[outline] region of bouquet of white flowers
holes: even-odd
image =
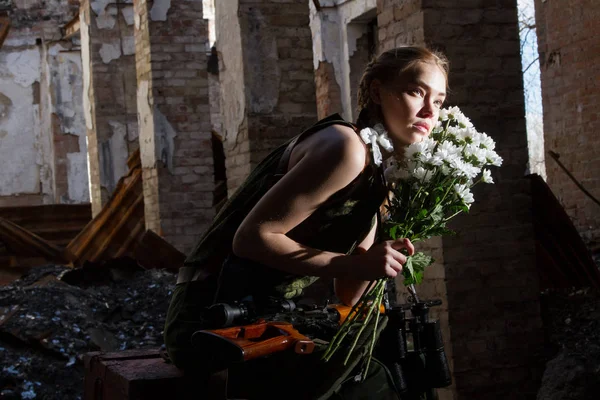
[[[501,166],[502,158],[494,151],[495,143],[487,134],[478,132],[468,118],[456,107],[441,110],[439,120],[429,137],[420,142],[409,145],[404,152],[403,158],[391,161],[384,173],[391,193],[387,207],[387,212],[382,221],[384,233],[391,239],[408,238],[414,242],[453,232],[445,227],[449,220],[463,211],[467,212],[474,200],[470,189],[480,182],[493,183],[488,166]],[[332,340],[323,358],[328,361],[351,331],[357,330],[354,341],[349,350],[346,361],[350,358],[359,337],[369,322],[376,325],[372,332],[377,332],[378,314],[382,303],[386,279],[379,279],[369,285]],[[424,269],[433,262],[432,258],[421,252],[408,257],[403,267],[404,284],[408,286],[422,282]],[[391,151],[391,144],[381,126],[360,131],[364,141],[371,144],[375,162],[382,162],[378,142]],[[371,341],[363,377],[366,376],[375,340],[375,335]]]

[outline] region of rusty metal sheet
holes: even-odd
[[[158,269],[168,269],[176,272],[184,263],[186,256],[158,235],[152,231],[148,230],[142,236],[134,252],[134,257],[140,265],[147,269],[157,268]]]
[[[2,46],[4,41],[8,35],[8,31],[9,31],[11,25],[10,20],[6,17],[0,17],[0,49]]]
[[[92,219],[90,204],[55,204],[53,205],[10,207],[0,208],[0,217],[9,221],[59,247],[65,247]]]
[[[77,15],[62,28],[63,36],[62,40],[70,39],[74,36],[80,33],[80,24],[79,15]]]
[[[73,256],[73,262],[77,267],[87,261],[92,262],[104,261],[113,258],[132,255],[139,240],[144,233],[144,208],[141,165],[139,149],[127,160],[130,167],[128,174],[120,179],[112,196],[97,216],[85,226],[81,232],[68,244],[67,249]]]
[[[12,222],[0,217],[0,240],[4,245],[9,255],[20,255],[30,257],[39,257],[51,261],[66,263],[68,262],[63,249],[47,241],[35,234],[19,226]]]

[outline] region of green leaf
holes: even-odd
[[[444,217],[443,209],[441,205],[437,204],[432,211],[430,215],[431,220],[435,223],[439,223]]]
[[[419,284],[422,282],[424,274],[424,269],[433,263],[433,258],[421,252],[417,252],[412,256],[407,257],[407,260],[403,267],[403,276],[405,277],[404,284],[406,285],[415,284]]]
[[[399,227],[398,225],[395,225],[390,228],[389,233],[390,238],[394,240],[396,239],[396,234]]]

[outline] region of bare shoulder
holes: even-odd
[[[366,147],[356,132],[351,128],[347,126],[336,124],[328,127],[312,134],[311,136],[299,143],[293,152],[290,164],[290,168],[302,159],[306,159],[316,163],[320,163],[323,167],[330,166],[336,166],[351,169],[347,172],[355,172],[358,174],[364,168],[366,160]]]

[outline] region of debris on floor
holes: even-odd
[[[48,265],[32,269],[28,274],[8,285],[0,288],[0,358],[2,362],[0,372],[0,399],[81,399],[83,395],[83,354],[92,351],[117,351],[129,349],[159,348],[163,343],[162,334],[165,317],[170,297],[175,285],[176,275],[166,270],[147,270],[137,267],[132,259],[111,260],[106,266],[82,268],[80,272],[64,266]]]

